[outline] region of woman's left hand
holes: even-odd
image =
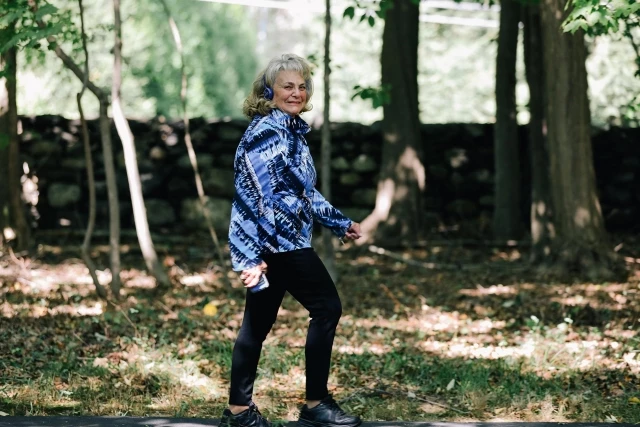
[[[360,226],[360,224],[356,222],[352,222],[351,226],[350,226],[345,235],[344,238],[350,240],[355,240],[361,237],[362,236]]]

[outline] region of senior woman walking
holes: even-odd
[[[310,320],[305,349],[306,365],[306,403],[300,411],[299,424],[305,427],[356,427],[362,423],[358,417],[346,414],[329,394],[327,387],[332,347],[336,328],[343,309],[334,283],[322,262],[311,246],[312,225],[315,220],[341,238],[356,239],[360,237],[360,225],[352,221],[335,208],[315,189],[316,172],[304,135],[311,129],[299,115],[311,109],[309,102],[313,92],[310,67],[306,60],[292,54],[286,54],[272,60],[254,82],[252,92],[245,101],[242,112],[252,120],[240,142],[235,157],[235,193],[232,209],[229,241],[233,270],[242,272],[240,276],[247,289],[243,322],[233,350],[229,405],[223,412],[220,427],[269,427],[269,423],[260,413],[252,401],[253,387],[263,342],[274,323],[285,292],[289,293],[309,311]]]

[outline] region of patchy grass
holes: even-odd
[[[340,284],[344,313],[335,342],[330,389],[343,406],[368,420],[531,421],[609,421],[640,422],[640,344],[636,333],[639,326],[640,272],[631,268],[625,283],[555,283],[517,269],[527,255],[522,249],[468,248],[456,245],[408,251],[403,255],[415,261],[452,263],[476,269],[448,271],[422,269],[354,247],[339,252]],[[111,311],[97,298],[82,262],[69,256],[69,247],[43,246],[34,259],[0,258],[0,411],[14,415],[143,415],[218,417],[226,403],[233,342],[242,319],[244,289],[224,286],[221,270],[209,262],[193,241],[159,246],[177,284],[163,297],[154,297],[134,246],[128,245],[124,260],[125,300]],[[304,344],[308,320],[305,312],[291,297],[286,297],[275,327],[265,343],[254,397],[264,414],[274,419],[294,420],[304,400]],[[105,265],[106,249],[100,246],[93,255]],[[99,278],[108,284],[110,274],[103,270]]]

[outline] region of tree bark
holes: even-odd
[[[382,86],[390,88],[390,102],[383,107],[384,117],[382,122],[383,142],[381,168],[374,211],[362,223],[363,238],[360,243],[378,241],[388,244],[402,244],[417,241],[423,231],[423,192],[425,188],[425,171],[422,160],[418,99],[417,62],[419,7],[410,0],[395,0],[393,7],[386,12],[381,58]]]
[[[18,133],[17,90],[17,50],[14,46],[2,54],[6,74],[5,81],[7,98],[6,129],[8,140],[7,163],[7,180],[10,224],[14,230],[16,237],[15,250],[20,251],[28,250],[30,241],[30,229],[27,218],[25,206],[22,197],[22,190],[21,177],[23,173],[20,158],[20,139]]]
[[[87,40],[84,22],[84,9],[82,0],[78,0],[81,24],[81,36],[83,49],[85,57],[84,76],[83,85],[80,92],[76,96],[77,104],[81,122],[82,136],[87,175],[87,182],[89,194],[89,209],[87,226],[81,249],[81,256],[87,267],[97,292],[98,296],[104,300],[108,300],[108,294],[106,288],[100,283],[96,273],[96,268],[90,253],[91,241],[95,226],[96,216],[96,194],[94,170],[89,133],[87,124],[82,106],[82,99],[87,87],[89,72],[89,55],[87,45]]]
[[[321,153],[321,174],[322,180],[321,191],[323,195],[327,200],[331,200],[331,140],[330,117],[330,76],[331,70],[330,66],[331,28],[331,0],[326,0],[325,22],[324,63],[324,103],[322,132]],[[338,273],[336,267],[332,233],[326,228],[322,230],[323,254],[323,261],[333,280],[337,283],[338,277]]]
[[[559,270],[574,277],[578,275],[594,280],[598,278],[613,279],[621,272],[609,243],[596,190],[590,134],[590,117],[586,69],[585,65],[586,51],[583,32],[579,31],[574,34],[563,33],[561,25],[570,10],[565,8],[566,0],[543,0],[541,13],[543,34],[543,57],[545,76],[545,94],[547,122],[553,219],[556,231],[552,251],[555,256],[555,263]]]
[[[0,182],[8,182],[8,158],[9,136],[8,125],[9,127],[8,116],[9,103],[6,83],[6,78],[0,78]],[[9,226],[9,193],[7,185],[0,185],[0,251],[3,252],[6,244],[4,233],[5,228]],[[0,58],[0,70],[4,71],[5,67],[4,54]]]
[[[109,227],[110,235],[109,239],[110,249],[110,266],[112,274],[112,279],[110,286],[113,295],[116,299],[120,299],[121,280],[120,235],[121,231],[120,222],[120,211],[116,175],[115,164],[113,156],[113,147],[111,135],[111,123],[108,116],[108,109],[109,103],[105,94],[101,93],[99,100],[99,123],[105,170],[109,211]]]
[[[496,63],[496,122],[494,140],[495,186],[495,205],[493,219],[493,229],[494,237],[499,240],[520,239],[523,229],[523,223],[520,208],[520,200],[521,184],[517,117],[516,94],[516,61],[520,16],[520,3],[516,0],[504,0],[501,4],[500,25]]]
[[[529,108],[530,112],[530,120],[528,128],[532,186],[531,216],[530,227],[532,242],[530,261],[534,264],[542,264],[550,252],[550,244],[555,235],[552,219],[552,212],[549,176],[549,165],[548,150],[546,138],[546,121],[544,115],[544,78],[542,37],[539,4],[526,5],[524,12],[524,54],[526,75],[530,94]]]
[[[141,183],[136,156],[134,138],[122,109],[120,98],[121,80],[121,54],[122,44],[120,10],[120,0],[113,0],[114,10],[115,37],[112,91],[112,110],[117,131],[122,143],[128,180],[132,202],[135,223],[140,247],[148,270],[156,278],[158,290],[165,290],[171,287],[170,279],[159,261],[152,241],[148,223],[146,210],[142,193]]]

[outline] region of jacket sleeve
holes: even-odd
[[[272,147],[277,141],[278,135],[273,129],[266,129],[257,132],[240,146],[236,155],[235,164],[235,194],[233,202],[229,235],[229,244],[233,270],[240,271],[259,265],[262,261],[262,255],[275,238],[275,225],[272,201],[274,179],[273,174],[273,168],[269,168],[273,151]]]
[[[318,190],[313,189],[310,195],[313,218],[322,225],[332,231],[337,237],[343,237],[353,222],[330,204]]]

